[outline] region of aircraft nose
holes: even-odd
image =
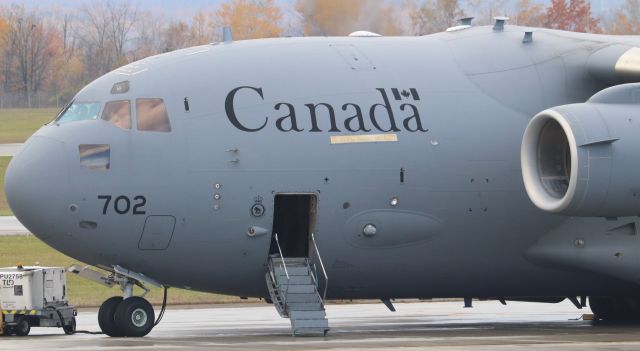
[[[63,142],[50,137],[34,136],[27,143],[21,152],[12,159],[7,169],[5,177],[5,192],[10,208],[21,223],[34,234],[42,239],[46,238],[62,230],[61,226],[65,208],[65,194],[68,194],[68,184],[69,172],[66,161]]]

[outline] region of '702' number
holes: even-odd
[[[104,204],[102,214],[106,215],[109,209],[111,204],[113,204],[113,209],[117,214],[122,215],[126,214],[130,212],[134,215],[142,215],[146,214],[144,207],[147,201],[146,197],[139,195],[134,197],[133,201],[128,197],[123,195],[115,197],[115,199],[110,195],[98,195],[98,200],[104,200]]]

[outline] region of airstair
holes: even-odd
[[[319,292],[319,284],[316,268],[311,259],[306,257],[283,257],[276,234],[274,237],[278,246],[279,253],[269,255],[268,268],[266,279],[270,295],[274,305],[281,317],[290,319],[293,336],[306,335],[326,335],[330,328],[326,316],[324,304],[328,279],[314,239],[312,234],[311,240],[315,248],[324,278],[324,292],[322,297]]]

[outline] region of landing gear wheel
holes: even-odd
[[[15,329],[14,331],[17,336],[26,336],[29,334],[30,330],[31,327],[27,318],[23,317],[19,317],[16,323]]]
[[[139,297],[131,297],[124,300],[118,307],[115,314],[115,321],[120,331],[127,337],[142,337],[148,334],[154,326],[155,315],[151,304],[143,298]]]
[[[68,325],[63,326],[63,331],[64,331],[66,335],[70,335],[75,334],[76,330],[76,321],[75,317],[73,317]]]
[[[123,297],[115,296],[117,297],[112,297],[106,300],[101,306],[98,313],[98,322],[101,330],[105,334],[111,337],[116,337],[123,336],[123,333],[119,330],[118,326],[115,321],[115,314],[118,307],[123,301]]]
[[[596,318],[597,319],[610,320],[615,314],[612,298],[594,297],[589,297],[589,305]]]
[[[15,334],[14,329],[13,327],[9,326],[5,326],[3,332],[2,336],[9,336]]]
[[[639,322],[638,315],[640,312],[640,302],[638,299],[627,297],[589,297],[589,305],[597,320],[614,323],[635,323]]]

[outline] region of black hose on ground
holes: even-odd
[[[164,290],[162,307],[160,313],[157,318],[154,324],[154,327],[158,325],[162,319],[164,315],[166,309],[168,292],[168,287],[166,286],[164,286]]]
[[[50,306],[46,308],[49,309],[54,309],[57,314],[60,321],[61,326],[65,326],[64,319],[60,311],[56,308],[52,306]],[[94,332],[83,330],[77,330],[73,332],[75,333],[73,334],[82,334],[99,335],[104,333],[102,332]]]
[[[101,335],[105,333],[101,332],[94,332],[83,330],[76,330],[74,334],[82,334],[97,335]]]

